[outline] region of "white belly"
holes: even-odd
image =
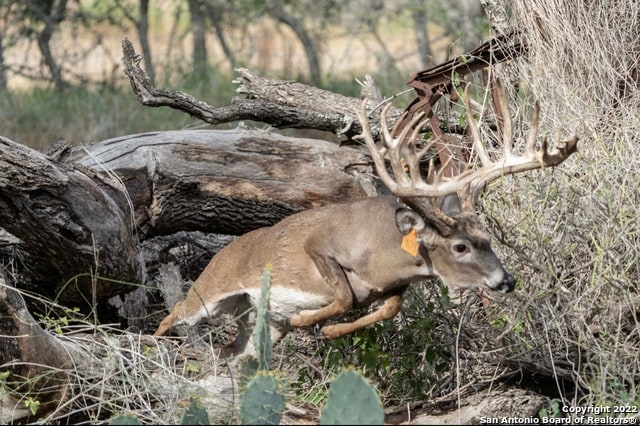
[[[304,310],[312,310],[319,309],[329,304],[331,301],[328,297],[311,293],[301,291],[293,288],[279,287],[272,287],[270,293],[270,311],[272,319],[277,322],[281,322],[289,319],[292,315]],[[246,291],[249,295],[254,306],[258,306],[261,291],[260,287],[255,289],[247,289]]]

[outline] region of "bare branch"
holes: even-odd
[[[214,125],[241,120],[250,120],[263,122],[279,128],[302,128],[322,130],[350,138],[362,132],[359,123],[355,118],[355,113],[359,107],[359,100],[340,95],[295,82],[268,79],[257,75],[245,69],[238,69],[239,77],[235,82],[241,84],[237,91],[247,95],[247,98],[235,98],[229,106],[214,107],[183,92],[156,88],[140,66],[141,57],[135,51],[131,42],[125,38],[122,43],[124,72],[129,79],[132,88],[142,105],[154,107],[167,106],[187,113],[207,123]],[[395,116],[400,114],[396,108],[396,114],[389,114]]]

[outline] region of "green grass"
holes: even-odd
[[[58,92],[50,88],[34,88],[30,90],[10,92],[0,98],[0,134],[13,140],[36,149],[43,150],[58,140],[64,139],[75,145],[107,139],[123,135],[148,131],[178,129],[202,123],[181,112],[164,107],[158,108],[146,107],[140,104],[128,85],[123,84],[119,87],[98,88],[74,87]],[[183,90],[211,104],[217,105],[228,104],[234,89],[230,76],[216,75],[208,79],[181,82],[175,86],[164,86],[168,88]]]
[[[133,94],[114,90],[92,90],[73,88],[60,93],[47,89],[35,89],[28,92],[12,93],[0,100],[0,121],[4,124],[0,130],[1,134],[15,141],[39,150],[44,150],[49,146],[59,140],[66,140],[75,145],[116,137],[124,134],[184,127],[191,120],[184,115],[168,109],[158,109],[146,108],[140,105]]]

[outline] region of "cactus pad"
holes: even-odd
[[[376,391],[366,380],[363,376],[351,370],[346,370],[338,376],[336,380],[331,383],[328,399],[321,413],[320,420],[320,425],[351,425],[360,424],[373,425],[377,424],[382,425],[384,421],[384,411],[381,403]]]
[[[285,406],[285,401],[283,393],[283,384],[277,380],[270,374],[266,374],[259,372],[249,383],[240,401],[240,419],[242,424],[251,425],[275,425],[280,423],[281,416]]]

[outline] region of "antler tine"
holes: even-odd
[[[478,152],[483,164],[481,168],[468,173],[469,189],[469,194],[474,204],[482,189],[491,182],[501,177],[530,170],[556,166],[565,160],[577,150],[578,137],[574,136],[568,140],[560,142],[558,133],[555,146],[550,149],[547,140],[543,140],[539,149],[535,150],[535,144],[538,136],[539,122],[539,103],[536,101],[531,119],[531,127],[526,141],[524,153],[519,156],[512,154],[512,139],[506,140],[507,134],[512,136],[511,119],[504,116],[503,145],[503,157],[500,161],[492,162],[481,144],[477,143]],[[499,107],[504,114],[505,109],[506,97],[499,81],[497,93]],[[479,133],[473,121],[469,120],[471,131],[474,137],[474,141],[479,141]],[[469,103],[468,98],[466,98],[467,114],[470,118]],[[461,180],[466,172],[460,175]]]
[[[420,121],[425,114],[422,110],[416,114],[412,118],[408,125],[403,128],[400,134],[395,138],[397,144],[406,144],[410,141],[415,139],[423,126],[428,122],[428,119]],[[390,105],[389,105],[381,112],[381,122],[384,127],[387,127],[386,114],[387,110]],[[398,120],[394,127],[394,133],[400,124],[400,120]],[[407,138],[407,135],[411,130],[412,134],[410,138]],[[384,137],[386,137],[389,132],[387,131]],[[392,137],[389,135],[390,139]]]
[[[469,94],[469,89],[472,83],[468,83],[465,88],[464,92],[465,96],[464,97],[465,109],[468,123],[472,136],[474,142],[474,146],[480,159],[482,164],[486,166],[492,163],[483,142],[482,141],[477,122],[474,120],[471,104],[471,98]]]
[[[502,135],[504,158],[504,160],[508,160],[511,157],[513,144],[512,139],[513,135],[512,128],[512,122],[505,88],[502,84],[500,79],[495,80],[496,88],[495,92],[497,96],[497,105],[502,115],[503,122]]]
[[[390,148],[393,148],[392,144],[395,142],[392,136],[392,131],[389,130],[387,119],[387,113],[392,104],[388,103],[383,108],[380,115],[380,120],[382,136],[381,140],[384,145]],[[403,115],[404,118],[406,111]]]
[[[449,179],[438,182],[438,185],[427,183],[424,179],[420,170],[419,162],[426,153],[433,141],[421,149],[417,149],[411,141],[416,139],[421,128],[427,123],[427,119],[421,120],[423,113],[416,114],[402,131],[398,137],[392,138],[387,123],[387,106],[381,113],[381,143],[375,143],[370,127],[366,107],[366,99],[357,113],[358,117],[361,122],[362,132],[357,138],[364,140],[370,152],[379,176],[392,193],[401,198],[425,198],[440,197],[455,193],[469,182],[461,182],[457,179]],[[386,167],[384,158],[385,154],[389,157],[394,175],[397,179],[393,179]],[[412,169],[408,176],[404,171],[403,160]]]
[[[391,191],[397,190],[397,186],[388,173],[385,165],[384,156],[388,149],[384,144],[379,145],[374,141],[367,115],[367,109],[368,99],[364,99],[361,104],[361,109],[356,112],[362,128],[362,133],[356,137],[364,141],[374,162],[375,167],[379,177]],[[388,133],[388,129],[386,126],[382,126],[383,136],[385,131]]]
[[[435,173],[433,177],[433,182],[436,183],[442,181],[445,173],[449,165],[453,160],[453,156],[449,156],[445,162],[445,163],[441,164],[440,168]]]
[[[388,148],[387,152],[390,160],[393,173],[397,182],[406,181],[408,176],[410,182],[420,182],[422,179],[419,169],[419,161],[421,157],[416,154],[415,148],[411,142],[416,139],[420,130],[426,122],[421,118],[425,115],[422,111],[414,115],[408,124],[401,131],[397,138],[392,136],[397,130],[401,120],[397,120],[392,131],[389,133],[387,122],[388,105],[381,111],[381,126],[387,130],[383,130],[383,142]],[[409,167],[409,176],[406,175],[404,170],[403,161]]]
[[[535,143],[537,139],[538,134],[539,122],[539,109],[540,109],[538,100],[534,103],[534,108],[531,119],[531,129],[530,129],[525,147],[525,153],[535,153]]]
[[[421,130],[429,121],[429,119],[425,118],[419,121],[425,114],[421,113],[416,116],[407,127],[413,127],[413,131],[408,139],[403,139],[403,144],[407,151],[405,160],[407,164],[412,182],[424,182],[420,166],[420,162],[429,149],[434,143],[433,141],[427,144],[423,148],[418,150],[414,141],[416,141]]]
[[[402,167],[400,155],[397,155],[398,147],[402,140],[401,138],[396,139],[392,137],[398,125],[404,118],[407,113],[405,112],[397,121],[393,129],[390,132],[387,119],[387,114],[391,104],[389,103],[383,107],[380,116],[381,130],[382,134],[381,141],[382,145],[386,148],[386,152],[391,163],[391,168],[396,182],[400,182],[406,180],[406,176],[402,172]],[[403,130],[403,131],[400,136],[402,136],[407,133]]]
[[[407,113],[405,112],[401,118],[396,121],[391,132],[389,129],[387,118],[387,113],[392,104],[388,104],[383,107],[380,118],[383,136],[383,143],[389,148],[395,148],[407,140],[406,136],[408,132],[412,131],[416,125],[417,122],[424,116],[424,112],[421,111],[412,118],[408,125],[403,128],[400,134],[394,138],[393,135],[399,127],[404,117]],[[418,127],[418,131],[422,126],[423,124]],[[417,132],[412,133],[417,136]]]

